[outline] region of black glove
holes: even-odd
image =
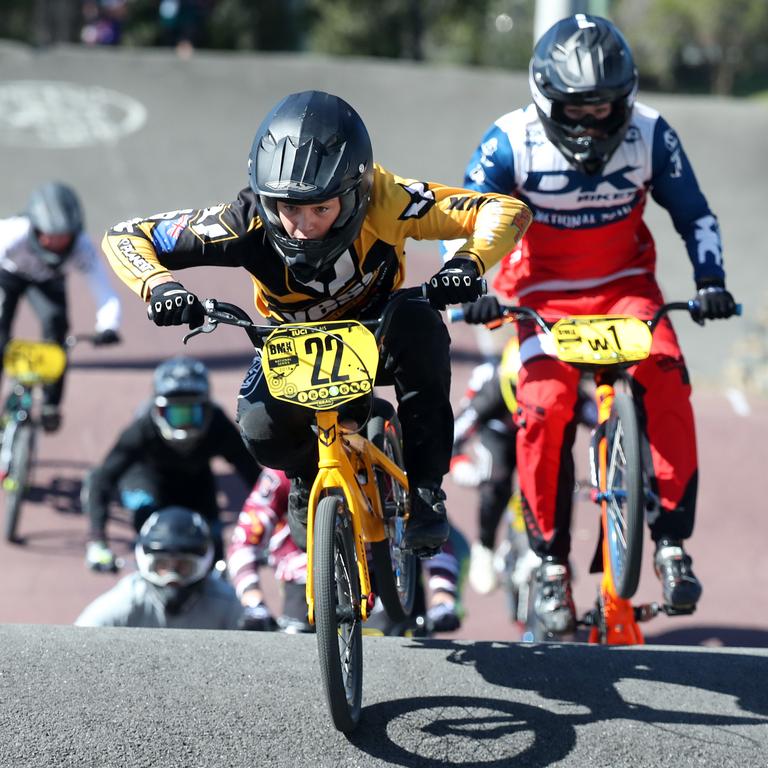
[[[239,623],[239,629],[251,631],[275,631],[278,625],[270,613],[265,603],[262,602],[254,606],[247,606],[243,609],[243,613]]]
[[[695,298],[699,305],[699,310],[695,318],[700,321],[718,319],[725,319],[731,317],[736,311],[736,304],[730,292],[726,290],[723,281],[710,279],[697,282],[697,294]]]
[[[454,258],[445,262],[441,270],[430,279],[428,284],[427,297],[432,307],[440,310],[445,309],[448,304],[456,304],[474,301],[484,293],[484,281],[478,280],[479,270],[475,262],[470,259],[462,258]]]
[[[500,318],[503,314],[498,300],[495,295],[485,295],[473,302],[462,304],[463,319],[467,324],[484,324]]]
[[[186,290],[179,282],[163,282],[153,289],[150,296],[150,317],[157,326],[187,325],[192,329],[202,326],[205,316],[205,310],[198,298],[192,293]]]
[[[93,337],[92,342],[94,346],[103,346],[121,343],[122,339],[117,331],[113,329],[104,329],[104,330],[96,332]]]

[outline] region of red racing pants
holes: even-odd
[[[547,353],[547,341],[532,323],[522,321],[518,326],[522,364],[517,390],[518,410],[517,454],[519,481],[531,546],[540,557],[549,556],[565,560],[569,556],[574,472],[572,451],[576,430],[576,409],[580,371]],[[650,357],[628,370],[639,417],[641,432],[646,436],[653,471],[651,489],[658,499],[658,512],[648,515],[652,537],[689,538],[693,529],[697,484],[697,461],[694,420],[690,400],[691,389],[685,363],[671,323],[666,317],[655,329]],[[534,293],[526,297],[525,304],[537,310],[549,322],[567,315],[604,314],[630,314],[648,320],[664,300],[652,276],[634,276],[585,292]]]

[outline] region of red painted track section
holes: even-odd
[[[65,423],[59,434],[41,437],[31,496],[23,507],[19,529],[23,544],[0,544],[0,570],[5,587],[0,594],[0,622],[71,624],[86,603],[114,583],[116,576],[89,573],[83,562],[87,523],[80,511],[78,494],[83,473],[102,457],[116,435],[149,391],[152,368],[165,356],[185,351],[200,355],[211,366],[214,396],[233,415],[238,386],[249,359],[248,339],[236,329],[221,327],[213,337],[196,339],[184,350],[181,329],[157,329],[147,321],[141,301],[121,288],[125,310],[124,345],[103,351],[79,345],[71,354],[72,365],[64,403]],[[732,645],[766,645],[768,625],[759,606],[768,589],[768,572],[756,566],[764,559],[763,545],[768,537],[768,522],[762,502],[762,438],[768,431],[768,403],[750,400],[751,414],[738,417],[722,392],[701,390],[694,396],[700,452],[701,476],[697,527],[690,546],[705,592],[696,616],[671,619],[661,616],[645,626],[648,642]],[[456,638],[478,640],[517,640],[520,628],[509,621],[503,593],[479,597],[467,586],[464,595],[466,618]],[[596,508],[588,501],[577,500],[574,535],[575,597],[580,610],[588,610],[597,588],[597,577],[587,574],[598,524]],[[247,277],[231,270],[204,269],[185,273],[185,283],[203,293],[249,305]],[[451,325],[454,345],[453,401],[458,403],[476,352],[471,328]],[[471,541],[476,532],[475,492],[447,483],[450,516]],[[227,515],[234,513],[247,491],[222,463],[222,499]],[[638,600],[656,601],[661,595],[651,569],[651,545],[647,545]],[[117,552],[130,559],[131,532],[116,510],[118,518],[109,525]],[[25,308],[18,320],[17,336],[37,334],[36,323]],[[90,328],[90,308],[82,305],[74,309],[73,326],[77,331]],[[427,276],[431,257],[425,247],[413,251],[422,254],[411,281]],[[584,441],[577,449],[578,478],[586,478]],[[80,296],[84,287],[76,278],[71,287]]]

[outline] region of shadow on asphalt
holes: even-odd
[[[452,737],[471,740],[476,760],[450,765],[494,767],[515,766],[543,767],[564,759],[576,745],[577,727],[613,720],[631,721],[667,731],[684,726],[700,726],[712,729],[742,725],[737,731],[717,730],[720,735],[752,749],[758,744],[742,726],[768,725],[768,691],[756,681],[768,679],[768,658],[722,650],[713,655],[696,651],[593,647],[590,652],[601,655],[597,664],[585,664],[584,647],[578,644],[521,644],[481,643],[467,644],[433,640],[423,643],[416,641],[406,649],[417,652],[422,648],[446,650],[448,663],[473,666],[487,683],[547,699],[551,704],[536,706],[500,698],[453,696],[416,697],[381,702],[365,708],[360,726],[348,739],[363,752],[398,765],[431,768],[446,765],[445,758],[434,758],[434,739]],[[717,714],[719,695],[735,702],[744,715]],[[500,759],[500,748],[505,737],[527,746]],[[701,711],[701,698],[672,695],[690,688],[704,690],[709,711]],[[686,699],[700,704],[685,710]],[[586,671],[600,669],[600,675],[588,675]]]
[[[706,625],[689,627],[646,636],[646,642],[650,644],[692,646],[723,647],[768,648],[768,630],[756,627],[741,627]]]

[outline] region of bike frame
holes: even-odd
[[[379,467],[408,492],[408,480],[404,472],[370,441],[358,434],[344,432],[340,426],[338,410],[316,411],[316,421],[318,429],[318,473],[311,489],[308,508],[307,537],[307,572],[306,595],[309,623],[314,625],[314,606],[313,543],[315,512],[321,497],[339,491],[344,496],[352,525],[361,592],[361,618],[366,621],[373,606],[370,577],[364,543],[385,541],[384,514],[374,470]]]

